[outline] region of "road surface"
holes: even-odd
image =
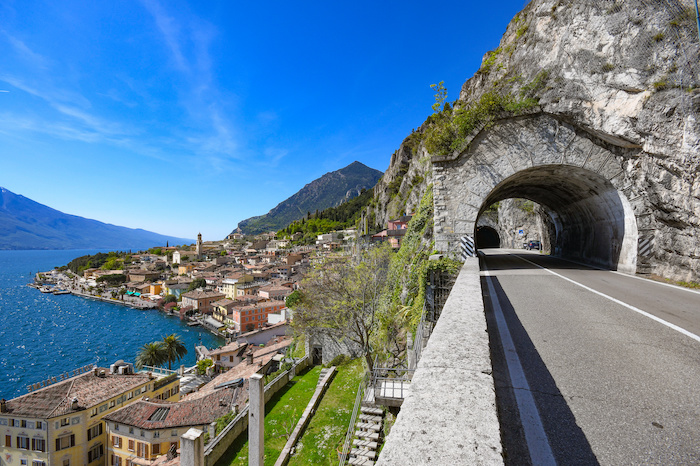
[[[482,258],[482,285],[487,316],[507,464],[700,464],[700,301],[700,293],[614,272],[599,270],[532,252],[518,250],[486,249]]]

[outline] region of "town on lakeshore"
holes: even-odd
[[[28,394],[9,400],[0,400],[0,428],[5,434],[0,451],[3,466],[97,464],[116,466],[178,464],[207,448],[203,464],[213,464],[247,428],[249,405],[256,375],[263,375],[265,401],[303,375],[319,378],[319,390],[312,398],[318,403],[336,370],[335,366],[314,374],[312,366],[344,361],[343,353],[357,356],[350,345],[332,339],[295,337],[291,327],[292,314],[286,304],[312,266],[328,260],[346,260],[364,246],[385,244],[394,251],[399,248],[411,216],[404,216],[390,222],[384,231],[360,239],[355,228],[317,235],[315,244],[299,245],[300,232],[278,241],[274,232],[247,237],[237,229],[224,240],[203,242],[200,233],[194,245],[156,247],[136,253],[100,253],[75,259],[68,265],[36,273],[32,287],[43,293],[70,294],[180,318],[191,326],[201,326],[226,341],[220,348],[194,347],[198,362],[193,366],[171,368],[187,351],[175,334],[155,343],[161,354],[150,354],[146,344],[134,362],[116,361],[108,367],[89,366],[74,369],[59,376],[47,374],[47,380],[27,386]],[[363,441],[363,457],[373,456],[378,447],[378,431],[383,411],[372,406],[363,406],[357,441]],[[192,432],[201,432],[192,440]]]

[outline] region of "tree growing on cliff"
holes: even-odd
[[[387,244],[370,249],[361,254],[358,260],[347,258],[328,259],[315,267],[302,282],[300,302],[296,305],[293,323],[297,330],[306,333],[319,328],[331,329],[336,333],[354,343],[360,348],[371,372],[373,365],[370,343],[373,334],[377,328],[377,321],[382,293],[385,287],[391,251]]]

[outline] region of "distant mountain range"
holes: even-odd
[[[360,194],[363,189],[373,188],[383,173],[356,161],[344,168],[328,173],[306,185],[297,193],[280,203],[266,214],[246,219],[239,223],[238,227],[245,234],[255,234],[270,231],[278,231],[296,220],[300,219],[309,213],[335,206]]]
[[[144,230],[122,227],[63,213],[0,187],[0,250],[53,249],[92,249],[139,250],[157,246],[164,246],[168,241],[170,245],[191,244],[193,240],[162,235]]]

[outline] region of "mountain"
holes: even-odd
[[[285,227],[293,221],[300,219],[309,212],[313,212],[335,206],[360,194],[361,190],[372,188],[382,176],[382,172],[368,167],[361,163],[356,161],[344,168],[328,173],[306,185],[297,193],[280,203],[266,214],[246,219],[240,222],[238,226],[244,234],[255,234],[268,231],[277,231]]]
[[[190,244],[194,240],[167,236],[139,229],[134,229],[106,224],[98,221],[63,213],[0,187],[0,250],[15,249],[87,249],[138,250],[166,244]]]

